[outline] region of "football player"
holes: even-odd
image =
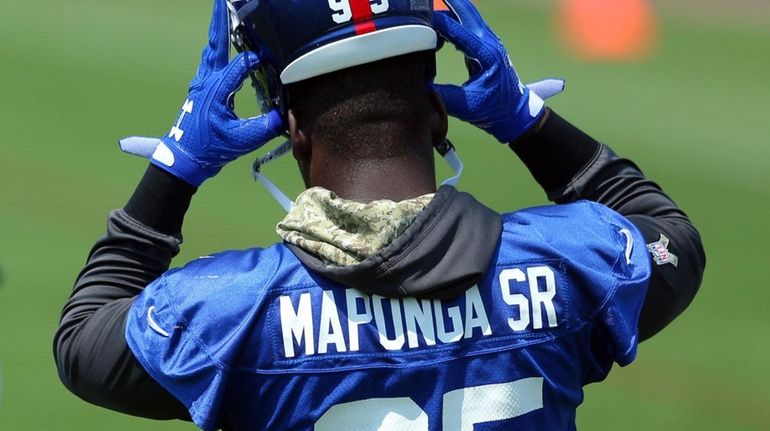
[[[639,169],[544,106],[543,98],[555,92],[547,86],[523,86],[502,44],[468,0],[448,0],[451,10],[435,11],[430,0],[215,0],[209,41],[185,102],[168,135],[153,145],[152,162],[126,206],[110,214],[106,236],[96,242],[63,312],[54,345],[61,380],[77,395],[94,404],[146,418],[190,420],[203,429],[432,430],[511,429],[572,430],[585,385],[605,379],[614,362],[624,366],[635,359],[638,343],[656,334],[685,309],[698,289],[705,263],[700,237],[686,215]],[[180,269],[166,271],[180,247],[183,218],[197,188],[230,161],[252,151],[285,131],[307,187],[276,228],[283,241],[270,247],[224,252],[195,260]],[[556,205],[499,214],[449,185],[436,187],[433,149],[448,155],[447,114],[468,121],[514,151]],[[468,58],[469,80],[462,86],[434,84],[436,49],[445,40]],[[242,120],[233,114],[232,97],[249,73],[258,83],[268,113]],[[244,52],[229,60],[230,37]],[[490,187],[512,187],[490,178]]]

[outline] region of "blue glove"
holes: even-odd
[[[209,34],[209,42],[203,51],[202,60],[195,77],[190,85],[188,95],[175,124],[167,135],[161,139],[152,153],[152,163],[190,184],[197,187],[207,179],[217,174],[225,164],[259,148],[286,129],[281,116],[275,111],[257,117],[246,119],[239,119],[233,111],[234,95],[240,88],[248,72],[260,66],[260,58],[253,52],[242,53],[229,62],[229,21],[225,0],[214,0],[214,8]],[[136,137],[122,140],[120,145],[124,150],[136,153],[142,151],[131,151],[131,146],[138,147],[144,146],[144,153],[151,144],[151,140]]]
[[[459,23],[449,12],[437,12],[434,16],[433,24],[438,33],[456,46],[469,60],[470,79],[461,87],[453,85],[434,85],[435,90],[442,96],[449,114],[484,130],[503,143],[510,143],[525,133],[539,121],[545,113],[544,98],[522,85],[502,42],[492,31],[469,0],[446,0],[448,4],[459,19]],[[549,97],[562,91],[564,82],[560,80],[549,80],[534,84],[548,92]]]

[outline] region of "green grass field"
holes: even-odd
[[[692,307],[663,333],[640,347],[638,360],[626,369],[616,369],[606,382],[587,388],[585,405],[578,411],[578,427],[585,430],[766,430],[770,425],[770,256],[766,239],[770,238],[770,85],[766,82],[770,64],[770,25],[760,20],[718,20],[677,14],[663,16],[661,50],[648,62],[636,64],[586,64],[569,60],[553,42],[547,9],[529,2],[481,0],[483,11],[506,43],[524,79],[563,75],[568,81],[568,91],[550,104],[564,116],[634,160],[686,210],[702,232],[709,260],[705,281]],[[72,0],[31,3],[4,1],[0,6],[0,266],[3,275],[0,290],[0,430],[166,430],[194,428],[183,423],[157,423],[131,418],[88,405],[67,392],[56,377],[50,342],[64,301],[93,241],[103,232],[107,211],[124,205],[147,162],[119,153],[115,138],[132,134],[164,134],[184,100],[206,34],[209,1],[120,1]],[[270,244],[278,239],[272,229],[281,216],[280,208],[249,177],[249,159],[231,165],[198,193],[185,225],[186,242],[176,264],[210,251]],[[450,133],[468,167],[460,187],[501,211],[545,203],[545,197],[517,159],[480,132],[453,122]],[[267,169],[274,179],[294,195],[301,185],[289,159]],[[441,78],[459,80],[463,70],[456,54],[441,58]]]

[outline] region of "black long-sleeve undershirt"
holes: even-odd
[[[186,408],[148,375],[128,347],[124,337],[126,317],[134,297],[152,281],[168,269],[171,260],[180,250],[182,221],[196,189],[151,164],[125,208],[111,213],[106,235],[96,242],[67,302],[54,341],[54,354],[61,379],[68,388],[86,401],[121,412],[156,419],[190,419]],[[652,182],[646,179],[632,162],[618,157],[609,149],[553,113],[549,113],[535,133],[510,145],[553,201],[559,203],[588,199],[604,204],[629,218],[642,232],[647,241],[654,242],[661,233],[671,239],[670,251],[679,257],[678,267],[653,265],[653,275],[643,307],[639,325],[641,339],[646,339],[658,332],[684,310],[696,293],[701,281],[705,260],[699,235],[685,214]]]
[[[95,243],[89,255],[86,265],[78,276],[73,291],[62,312],[60,324],[54,339],[54,355],[60,378],[68,389],[83,399],[94,404],[124,413],[155,419],[191,419],[185,406],[153,380],[135,358],[125,342],[126,318],[134,298],[151,282],[167,271],[182,242],[181,231],[182,222],[196,189],[151,164],[124,210],[113,211],[108,220],[107,233]]]
[[[680,259],[676,266],[670,264],[658,265],[653,261],[653,274],[641,313],[639,325],[640,339],[645,340],[656,334],[677,317],[691,303],[701,283],[706,260],[700,236],[688,217],[661,189],[657,184],[647,179],[633,162],[619,157],[609,148],[589,136],[553,112],[548,111],[545,121],[537,133],[510,145],[554,203],[564,203],[585,199],[600,203],[622,214],[639,228],[648,244],[659,241],[661,233],[670,239],[669,251]]]

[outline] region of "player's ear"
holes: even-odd
[[[434,147],[437,146],[442,145],[446,139],[448,131],[448,115],[446,107],[440,95],[431,89],[429,92],[433,109],[430,122],[431,126],[431,135]]]
[[[310,160],[312,152],[311,146],[308,138],[303,130],[299,126],[295,113],[293,109],[289,109],[287,113],[290,136],[290,141],[292,145],[292,150],[294,158],[299,162],[308,161]]]

